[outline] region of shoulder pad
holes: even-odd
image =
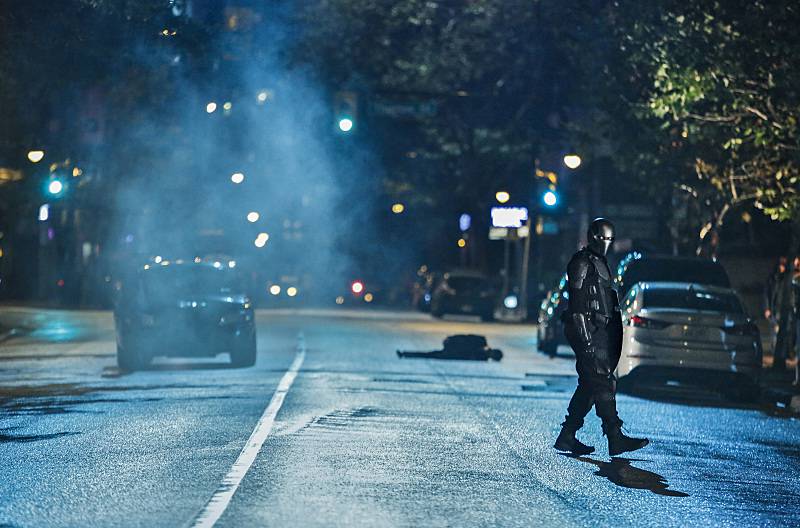
[[[570,261],[567,268],[568,279],[573,288],[581,288],[592,264],[585,252],[579,250]]]

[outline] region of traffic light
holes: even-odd
[[[55,177],[47,180],[46,189],[47,194],[52,197],[60,197],[64,193],[66,186],[64,182],[58,177]]]
[[[542,196],[542,201],[546,207],[551,208],[556,207],[558,203],[558,195],[556,191],[551,189],[547,189]]]
[[[334,112],[336,127],[339,132],[347,134],[355,130],[356,126],[358,105],[358,95],[354,92],[344,91],[336,92],[334,104]]]

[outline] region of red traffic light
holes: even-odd
[[[351,290],[353,294],[360,295],[364,290],[364,286],[363,282],[356,280],[351,285]]]

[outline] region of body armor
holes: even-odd
[[[591,351],[592,344],[590,324],[596,327],[604,327],[608,325],[615,313],[620,311],[618,297],[613,285],[612,275],[606,260],[605,255],[614,239],[614,229],[612,224],[604,219],[596,219],[592,224],[587,234],[589,245],[576,253],[569,262],[567,269],[569,293],[569,316],[575,325],[584,344]]]
[[[570,261],[567,268],[569,295],[569,310],[564,312],[565,334],[576,355],[576,368],[578,375],[578,386],[570,401],[561,434],[554,445],[556,449],[570,451],[574,454],[586,454],[594,449],[581,443],[575,437],[575,432],[582,427],[585,417],[593,405],[603,422],[603,430],[609,440],[609,453],[614,455],[644,447],[648,440],[628,437],[621,432],[622,423],[617,414],[616,405],[616,379],[613,373],[619,361],[623,338],[620,308],[617,293],[613,286],[612,275],[605,258],[607,252],[614,240],[614,227],[607,219],[598,218],[593,221],[587,233],[588,245],[576,253]]]

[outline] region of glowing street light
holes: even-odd
[[[269,292],[270,294],[275,296],[279,295],[281,291],[281,287],[279,285],[275,284],[271,286],[270,285]]]
[[[227,112],[229,112],[232,108],[232,103],[229,101],[228,101],[223,104],[223,109]]]
[[[37,163],[41,161],[44,157],[45,154],[43,150],[32,150],[27,153],[27,158],[33,163]]]
[[[458,238],[457,244],[459,248],[464,248],[466,245],[466,241],[464,238],[460,238],[459,240]]]
[[[370,303],[372,302],[374,298],[372,293],[366,293],[364,297],[364,301],[368,303]]]
[[[396,203],[392,205],[391,209],[394,214],[400,214],[404,212],[405,208],[405,206],[401,203]]]
[[[244,177],[243,173],[238,172],[233,174],[232,174],[230,180],[235,184],[239,184],[243,182],[244,178]]]
[[[351,285],[351,291],[355,294],[359,294],[363,292],[364,290],[364,284],[360,281],[354,281]]]
[[[339,129],[343,132],[349,132],[353,129],[354,123],[352,119],[345,117],[338,120],[338,125]]]
[[[568,154],[563,157],[563,162],[568,168],[573,170],[578,168],[581,165],[582,161],[581,157],[579,155],[572,153],[574,154]]]
[[[210,114],[216,111],[217,107],[216,103],[212,101],[213,102],[209,102],[206,106],[206,112]]]
[[[297,288],[292,286],[292,287],[287,288],[286,292],[289,297],[293,297],[297,295],[298,291]]]
[[[504,191],[498,191],[495,195],[496,200],[500,203],[502,204],[507,203],[510,199],[510,195],[508,192]]]
[[[246,218],[247,218],[248,222],[253,223],[257,222],[259,220],[260,216],[258,212],[252,211],[247,214]]]
[[[257,238],[255,239],[254,244],[256,247],[261,248],[265,246],[269,239],[269,237],[268,233],[263,232],[258,234]]]

